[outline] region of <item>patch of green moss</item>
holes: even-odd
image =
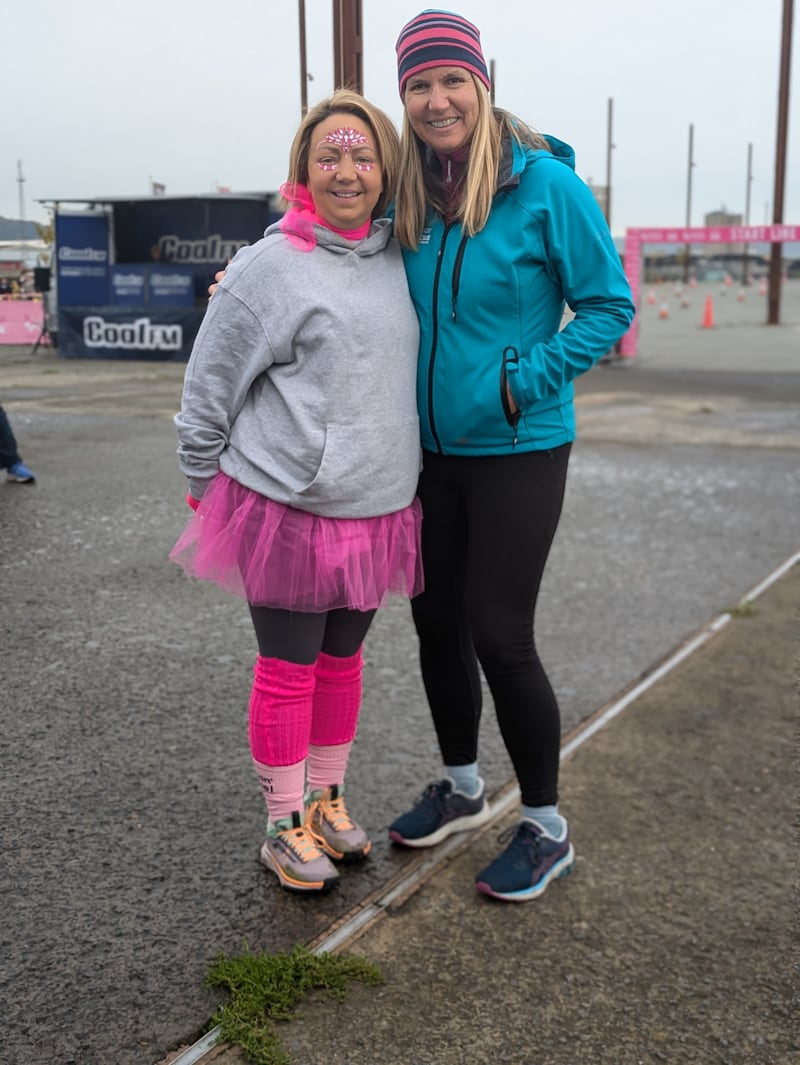
[[[281,1044],[274,1026],[274,1021],[288,1021],[293,1017],[301,1000],[312,990],[319,990],[339,1001],[344,1001],[350,980],[358,980],[372,987],[382,982],[382,975],[378,967],[361,957],[344,955],[315,954],[300,945],[288,953],[254,955],[250,953],[231,958],[221,955],[211,964],[206,980],[207,987],[227,989],[231,1000],[219,1009],[212,1019],[212,1024],[220,1027],[220,1041],[239,1046],[253,1065],[290,1065],[290,1059]]]
[[[756,616],[759,612],[755,604],[750,601],[744,601],[728,609],[728,613],[734,618],[743,618]]]

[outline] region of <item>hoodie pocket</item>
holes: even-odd
[[[410,503],[415,494],[420,464],[419,423],[417,417],[371,426],[332,425],[327,428],[324,446],[316,474],[307,486],[294,494],[301,507],[319,506],[321,511],[357,517],[373,516],[400,509]]]

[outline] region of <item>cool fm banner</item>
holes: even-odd
[[[193,275],[191,268],[131,264],[112,266],[110,275],[111,285],[111,301],[112,306],[171,308],[190,308],[194,306]]]
[[[206,302],[208,285],[213,281],[214,274],[228,262],[241,247],[259,240],[267,226],[281,215],[271,209],[267,196],[262,199],[218,199],[198,198],[175,201],[159,199],[114,204],[113,217],[116,262],[120,264],[146,263],[189,269],[193,278],[193,297]]]
[[[123,308],[99,307],[78,309],[60,308],[58,316],[58,352],[60,356],[76,358],[187,361],[204,313],[202,309],[143,310],[139,309],[127,311]]]
[[[85,213],[73,215],[60,213],[56,215],[57,278],[58,298],[59,306],[106,306],[109,302],[109,230],[108,217],[104,214]]]

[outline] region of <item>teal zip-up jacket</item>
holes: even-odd
[[[589,188],[574,173],[574,153],[568,145],[547,136],[553,152],[523,147],[508,137],[493,205],[486,227],[470,239],[456,222],[446,225],[439,215],[431,216],[416,251],[403,250],[407,278],[422,330],[416,389],[424,449],[452,455],[492,455],[554,448],[575,439],[573,380],[611,350],[631,324],[635,310],[622,265],[603,216]],[[512,415],[506,394],[507,381],[520,412]],[[575,317],[559,332],[566,305]]]

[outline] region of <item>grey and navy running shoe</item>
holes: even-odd
[[[563,841],[558,841],[547,835],[538,823],[529,819],[524,819],[501,834],[497,842],[503,843],[510,840],[505,850],[476,877],[476,888],[482,893],[504,901],[525,902],[540,896],[552,880],[569,874],[575,866],[575,855],[568,833]]]
[[[476,828],[486,823],[491,818],[491,810],[485,796],[485,785],[481,781],[481,789],[477,796],[472,798],[454,789],[454,783],[449,777],[428,786],[411,810],[398,817],[389,827],[389,835],[392,842],[409,847],[424,847],[436,845],[452,834],[462,831]]]

